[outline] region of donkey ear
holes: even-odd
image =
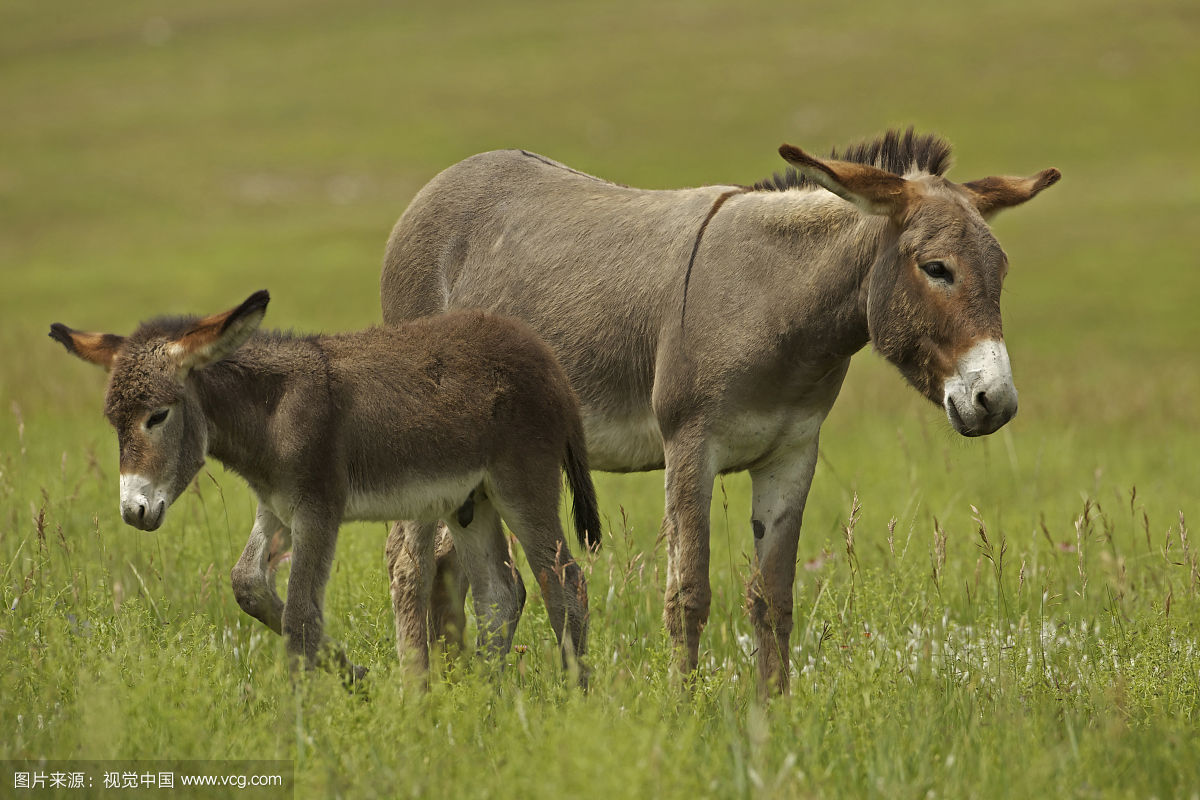
[[[989,177],[962,184],[970,193],[973,201],[980,214],[987,218],[1003,209],[1023,203],[1035,196],[1043,190],[1059,181],[1061,177],[1059,170],[1051,168],[1029,177]]]
[[[171,351],[184,370],[201,368],[224,358],[236,350],[256,331],[263,319],[270,294],[265,290],[259,290],[234,309],[200,319],[185,333],[170,345]]]
[[[830,159],[824,160],[813,157],[793,145],[784,144],[779,148],[780,155],[802,175],[842,198],[852,203],[868,214],[899,217],[911,199],[911,191],[908,183],[905,179],[890,172],[872,166]]]
[[[60,323],[53,323],[48,336],[63,345],[67,351],[81,359],[110,370],[115,357],[125,342],[125,338],[114,334],[89,333],[76,331]]]

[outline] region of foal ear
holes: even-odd
[[[979,213],[987,218],[1003,209],[1023,203],[1060,180],[1061,174],[1058,169],[1051,168],[1029,177],[989,177],[963,184],[968,191]]]
[[[811,156],[795,146],[784,144],[779,149],[780,155],[802,175],[842,198],[852,203],[867,214],[899,217],[911,199],[911,189],[905,179],[890,172],[868,165],[829,159],[822,160]]]
[[[67,351],[81,359],[110,370],[115,357],[125,342],[125,338],[114,334],[91,333],[76,331],[60,323],[53,323],[48,336],[63,345]]]
[[[263,319],[270,294],[265,290],[259,290],[234,309],[200,319],[185,333],[170,345],[171,351],[184,370],[201,368],[224,358],[236,350],[256,331]]]

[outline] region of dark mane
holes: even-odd
[[[129,338],[132,341],[146,342],[158,338],[173,340],[178,339],[188,333],[203,317],[196,315],[173,315],[158,317],[143,321]],[[319,334],[297,332],[293,329],[260,329],[253,334],[253,339],[269,342],[308,341],[318,338]]]
[[[915,171],[940,176],[950,167],[951,145],[935,134],[917,135],[910,126],[904,133],[894,129],[888,131],[881,137],[853,145],[840,152],[834,148],[829,158],[879,167],[899,176]],[[796,169],[789,167],[783,173],[777,172],[768,178],[754,184],[752,188],[757,191],[784,191],[792,189],[812,188],[816,185],[799,174]]]
[[[157,338],[176,339],[184,335],[201,319],[197,315],[175,315],[173,316],[162,316],[143,321],[129,338],[132,340],[145,342]]]

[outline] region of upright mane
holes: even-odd
[[[156,338],[177,339],[188,333],[203,318],[198,315],[172,315],[152,318],[141,322],[138,327],[128,338],[132,341],[146,342]],[[309,333],[299,333],[291,329],[259,329],[250,337],[255,340],[268,342],[309,341],[318,338],[319,334]]]
[[[949,168],[951,159],[951,145],[935,134],[917,135],[912,126],[902,133],[895,129],[889,130],[880,137],[849,146],[842,151],[834,149],[829,158],[878,167],[897,175],[902,175],[917,172],[940,176]],[[789,167],[783,172],[776,172],[770,177],[755,183],[751,189],[757,191],[786,191],[792,189],[816,188],[816,184],[801,175],[795,168]]]

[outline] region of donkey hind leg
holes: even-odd
[[[443,525],[438,528],[435,550],[435,571],[432,594],[429,609],[429,637],[431,646],[436,646],[450,656],[464,651],[465,620],[465,605],[468,581],[448,529]]]
[[[707,622],[711,600],[709,577],[710,548],[709,543],[710,508],[714,477],[701,436],[680,436],[665,442],[665,511],[661,535],[667,542],[667,582],[664,606],[664,621],[676,652],[676,665],[682,676],[687,677],[698,665],[700,635]]]
[[[434,586],[434,550],[437,533],[436,523],[402,521],[394,524],[389,533],[386,549],[397,641],[397,653],[402,666],[423,676],[427,674],[429,663],[429,643],[428,624],[429,604]]]
[[[803,513],[817,458],[817,441],[815,437],[812,442],[751,471],[753,492],[752,517],[755,552],[753,568],[747,587],[747,603],[756,634],[760,695],[765,697],[772,692],[786,693],[789,689],[790,671],[790,637],[793,621],[793,591],[797,549]]]
[[[455,518],[445,522],[452,538],[459,564],[471,589],[477,625],[477,647],[480,652],[491,657],[500,657],[508,652],[525,603],[526,591],[502,528],[499,514],[490,497],[476,497],[473,519],[465,528]]]
[[[579,682],[586,687],[587,671],[581,660],[585,651],[589,619],[586,581],[578,564],[573,558],[564,535],[558,512],[561,476],[558,464],[554,463],[541,470],[525,468],[523,472],[512,471],[506,484],[497,487],[497,503],[519,542],[538,582],[551,624],[560,647],[564,668],[578,670]]]
[[[292,532],[277,517],[264,506],[260,504],[257,511],[255,522],[248,541],[238,561],[231,571],[231,582],[237,602],[244,611],[278,634],[282,634],[282,618],[284,605],[275,588],[275,573],[291,546]]]

